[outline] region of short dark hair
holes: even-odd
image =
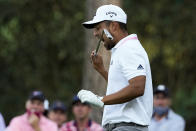
[[[127,31],[127,25],[123,23],[119,22],[118,22],[120,27],[123,31]]]
[[[126,31],[127,31],[127,25],[125,23],[117,22],[118,23],[121,30]],[[112,21],[106,21],[108,20],[104,21],[107,26],[109,26]]]
[[[79,103],[83,104],[81,105],[86,105],[90,107],[90,103],[86,102],[82,103],[78,96],[76,94],[73,98],[72,103],[72,107],[78,104]]]

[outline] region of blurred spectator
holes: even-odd
[[[73,120],[64,124],[60,130],[61,131],[103,131],[102,127],[100,125],[93,121],[89,119],[90,111],[91,113],[91,108],[89,103],[81,103],[81,102],[77,96],[74,96],[72,104],[72,111],[74,115],[75,119],[76,120]]]
[[[0,114],[0,131],[4,131],[5,129],[5,124],[4,119],[1,113]]]
[[[57,123],[59,130],[63,124],[67,120],[66,107],[63,103],[64,102],[59,101],[55,101],[54,104],[53,102],[49,109],[48,116],[49,119]]]
[[[171,102],[169,93],[168,88],[167,88],[163,85],[159,85],[154,91],[154,111],[150,126],[149,127],[149,131],[184,131],[185,126],[185,122],[183,118],[179,115],[177,114],[170,108]]]
[[[20,116],[18,116],[12,119],[6,131],[57,131],[58,129],[56,124],[42,115],[44,110],[44,102],[45,98],[42,92],[40,91],[35,91],[31,93],[26,103],[26,113]]]

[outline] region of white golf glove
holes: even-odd
[[[98,96],[91,92],[92,91],[84,90],[80,90],[77,95],[81,101],[82,103],[87,102],[91,104],[99,107],[103,107],[104,105],[104,104],[101,100],[104,98],[99,96]]]

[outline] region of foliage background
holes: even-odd
[[[72,95],[77,92],[80,87],[82,70],[83,58],[84,32],[82,27],[81,29],[81,23],[84,18],[84,13],[85,5],[83,1],[70,0],[62,1],[54,1],[24,0],[18,1],[8,0],[1,0],[0,3],[0,74],[0,109],[7,122],[14,116],[24,112],[24,104],[31,90],[42,90],[50,101],[57,99],[61,99],[69,103],[69,100]]]
[[[196,121],[196,114],[193,112],[196,108],[196,70],[194,69],[196,66],[196,43],[195,45],[196,37],[196,18],[194,14],[196,11],[196,2],[193,0],[176,0],[170,1],[172,0],[151,1],[151,2],[143,0],[138,1],[136,0],[124,0],[123,4],[128,13],[128,25],[129,31],[134,32],[138,34],[142,44],[148,53],[151,63],[151,67],[153,82],[154,87],[160,84],[165,84],[170,90],[173,102],[172,101],[172,106],[176,112],[180,114],[185,118],[186,122],[186,130],[190,131],[196,130],[196,125],[194,124]]]
[[[72,95],[76,93],[81,87],[82,79],[82,73],[84,57],[84,30],[81,24],[85,19],[85,5],[85,1],[72,0],[56,1],[20,0],[21,1],[11,0],[0,0],[0,90],[0,109],[8,125],[11,118],[24,112],[24,103],[30,91],[35,90],[42,90],[50,101],[57,99],[63,100],[69,105]],[[196,36],[195,28],[196,26],[196,2],[193,0],[162,0],[156,1],[154,0],[150,2],[145,0],[122,0],[123,7],[128,16],[128,29],[130,33],[137,33],[149,56],[151,63],[151,67],[154,87],[161,83],[168,86],[172,93],[173,105],[174,110],[180,114],[185,118],[187,124],[186,126],[188,131],[193,131],[196,127],[194,123],[196,122],[196,115],[194,112],[196,108],[196,70],[194,69],[196,66]]]

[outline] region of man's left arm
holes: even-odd
[[[144,93],[146,77],[142,75],[143,76],[138,76],[129,80],[129,85],[117,92],[113,94],[105,96],[102,100],[104,104],[104,105],[119,104],[127,102],[133,99],[143,95]]]
[[[123,51],[117,60],[118,65],[119,63],[119,68],[120,68],[123,75],[127,80],[128,81],[128,85],[120,90],[114,93],[104,97],[102,100],[104,104],[104,105],[119,104],[127,102],[132,100],[138,97],[143,95],[145,90],[146,78],[146,63],[144,57],[141,53],[137,51],[132,51],[126,50],[124,51]]]
[[[141,76],[137,76],[129,80],[129,85],[117,92],[113,94],[102,97],[100,97],[96,95],[90,91],[86,90],[83,90],[79,91],[78,96],[82,102],[88,102],[94,105],[101,107],[105,106],[103,105],[119,104],[127,102],[133,99],[143,95],[144,94],[145,86],[146,76],[142,75]]]
[[[78,97],[80,98],[82,102],[88,102],[98,106],[103,107],[103,105],[119,104],[127,102],[133,99],[143,95],[145,90],[146,78],[146,63],[144,59],[144,56],[137,52],[131,51],[133,52],[127,51],[123,52],[122,53],[120,59],[118,59],[119,66],[123,75],[127,80],[128,81],[128,85],[120,90],[112,94],[102,97],[97,96],[91,92],[90,91],[82,90],[78,93]]]

